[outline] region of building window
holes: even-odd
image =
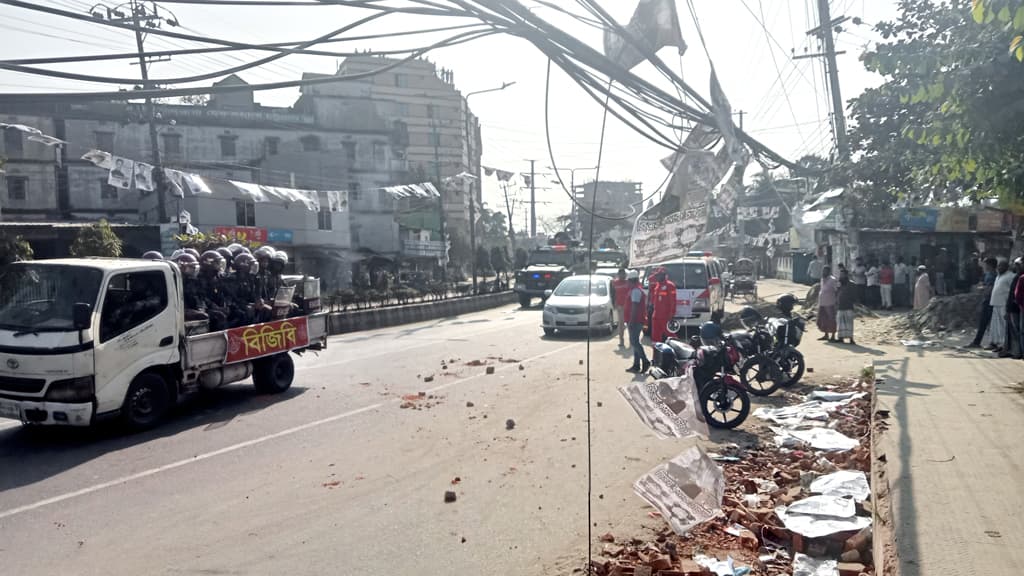
[[[236,225],[241,226],[255,226],[255,203],[247,201],[238,200],[236,203]]]
[[[271,156],[277,155],[279,152],[279,148],[280,138],[276,137],[266,137],[265,140],[265,145],[266,155]]]
[[[4,148],[5,152],[8,157],[19,157],[23,154],[22,139],[22,134],[20,130],[9,128],[3,129],[4,135]]]
[[[168,133],[166,134],[162,134],[164,152],[169,155],[179,155],[182,153],[181,148],[181,134],[176,134]]]
[[[28,181],[28,177],[24,176],[7,176],[6,180],[8,200],[25,200],[27,196]],[[7,132],[11,132],[13,130],[7,130]]]
[[[409,114],[409,107],[407,103],[403,102],[396,103],[397,116],[407,117]]]
[[[386,143],[376,142],[373,145],[373,153],[374,161],[376,165],[383,165],[386,161],[387,157],[386,152]]]
[[[351,201],[356,201],[360,200],[362,196],[360,183],[356,181],[350,181],[349,184],[349,195]]]
[[[403,74],[397,74],[397,72],[394,76],[394,84],[396,87],[400,87],[404,88],[408,87],[408,77]]]
[[[321,142],[319,137],[314,135],[308,135],[301,138],[300,141],[304,152],[315,152],[321,150]]]
[[[435,118],[436,116],[436,109],[434,105],[432,104],[428,104],[427,107],[427,116],[430,118]]]
[[[118,200],[118,190],[115,186],[108,185],[108,179],[104,178],[99,180],[100,186],[100,200]]]
[[[441,135],[436,131],[430,132],[429,139],[430,145],[436,147],[441,147]]]
[[[95,145],[98,150],[109,152],[114,152],[114,133],[107,131],[98,131],[94,133],[95,139]]]
[[[318,212],[318,230],[332,230],[332,212],[329,210],[323,210]]]
[[[236,136],[228,135],[219,136],[221,153],[222,157],[236,157]]]
[[[357,143],[354,141],[343,141],[342,144],[344,152],[345,159],[353,163],[356,159],[357,153]]]

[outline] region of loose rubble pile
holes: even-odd
[[[934,297],[924,309],[909,312],[908,317],[909,324],[918,329],[930,329],[936,331],[949,331],[976,327],[978,315],[983,295],[980,291],[945,297]]]
[[[855,576],[874,573],[871,543],[872,504],[868,482],[870,467],[870,400],[873,384],[846,380],[833,388],[813,392],[803,404],[778,409],[762,409],[754,415],[774,421],[774,438],[763,438],[757,448],[745,449],[732,445],[709,455],[723,466],[726,483],[721,513],[680,536],[666,526],[649,541],[635,539],[619,543],[611,533],[602,536],[602,554],[594,560],[591,572],[599,576],[659,575],[678,576],[715,574],[737,576],[746,574],[770,576],[796,574]],[[848,448],[817,442],[817,436],[841,437],[851,441]],[[817,430],[829,433],[807,436],[801,433]],[[831,448],[814,449],[811,444]]]

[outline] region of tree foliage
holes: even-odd
[[[993,197],[1012,200],[1024,186],[1024,136],[1019,129],[1024,119],[1024,78],[1002,45],[1002,32],[997,27],[978,25],[959,2],[932,0],[902,0],[899,5],[900,13],[896,21],[879,23],[875,28],[885,40],[861,56],[867,69],[883,75],[885,82],[853,99],[849,105],[855,125],[850,136],[855,161],[841,168],[847,181],[866,183],[879,203],[897,195],[916,195],[917,202]]]
[[[477,245],[476,249],[475,260],[476,267],[479,272],[483,272],[492,269],[492,264],[490,258],[490,254],[487,248],[482,245]]]
[[[504,246],[492,246],[489,253],[490,259],[490,264],[496,273],[501,273],[508,272],[508,268],[509,264],[507,252]]]
[[[974,21],[979,24],[992,25],[1002,28],[1008,32],[1008,51],[1018,62],[1024,62],[1024,0],[973,0],[971,14]]]
[[[122,256],[122,241],[114,232],[106,220],[102,219],[96,223],[82,227],[69,250],[71,255],[77,257],[107,257],[116,258]]]
[[[8,236],[5,234],[0,234],[0,265],[5,265],[20,261],[31,260],[34,255],[31,245],[25,239],[20,236]]]

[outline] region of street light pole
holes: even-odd
[[[476,256],[476,237],[475,214],[476,192],[475,188],[479,179],[479,171],[474,171],[475,178],[470,180],[469,206],[472,280],[473,294],[477,293],[478,286]],[[505,82],[499,87],[476,91],[468,93],[465,97],[465,134],[467,153],[467,168],[473,170],[473,134],[471,134],[469,98],[474,95],[505,90],[517,82],[512,82]]]

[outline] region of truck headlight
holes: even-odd
[[[45,396],[45,400],[60,402],[80,402],[91,401],[95,394],[95,387],[94,376],[83,377],[61,380],[51,383]]]

